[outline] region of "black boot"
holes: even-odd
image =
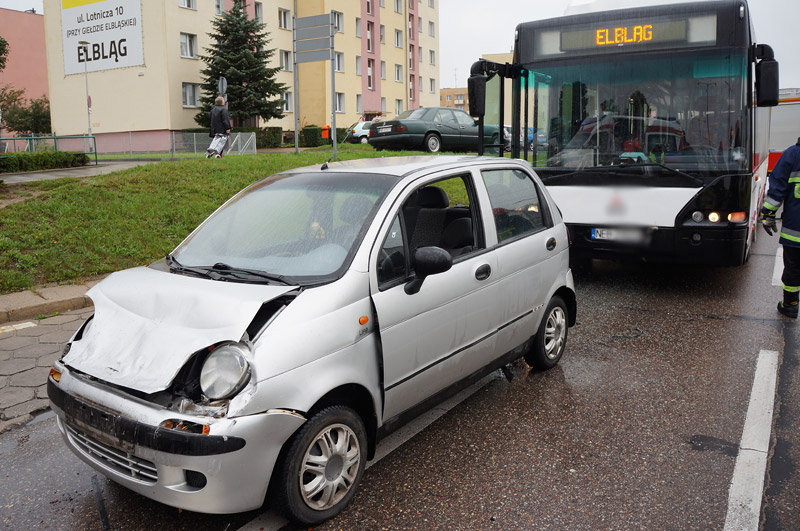
[[[791,318],[798,318],[798,301],[800,298],[800,293],[784,291],[784,300],[778,303],[777,310],[781,314]]]

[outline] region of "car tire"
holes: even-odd
[[[359,141],[360,141],[361,144],[367,144],[368,142],[368,137],[366,136],[361,136]]]
[[[425,150],[430,153],[437,153],[441,151],[441,139],[438,135],[433,133],[429,133],[429,134],[425,136],[424,143]]]
[[[279,502],[279,507],[288,519],[303,526],[316,525],[338,514],[349,502],[355,494],[365,469],[367,450],[366,432],[363,421],[356,412],[346,406],[333,406],[322,410],[309,419],[288,441],[283,457],[277,468],[276,496]],[[309,486],[315,483],[322,483],[321,488],[315,489]]]
[[[566,344],[568,332],[568,309],[563,299],[556,294],[548,304],[542,320],[530,347],[523,356],[527,364],[537,370],[546,370],[555,366],[563,354]]]

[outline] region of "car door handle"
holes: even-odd
[[[475,278],[480,281],[485,280],[490,277],[491,273],[491,268],[489,264],[484,264],[477,268],[475,274]]]
[[[551,237],[547,242],[546,245],[547,250],[550,251],[554,250],[556,247],[557,243],[556,239]]]

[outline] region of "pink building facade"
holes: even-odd
[[[44,15],[0,8],[0,35],[9,43],[9,52],[5,69],[0,72],[0,85],[10,85],[17,89],[24,89],[26,99],[36,99],[42,96],[49,97],[45,44],[44,21]]]

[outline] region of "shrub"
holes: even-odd
[[[33,171],[56,168],[60,168],[80,166],[86,165],[89,161],[88,155],[84,153],[63,152],[45,151],[47,152],[23,153],[17,153],[5,155],[0,158],[0,173],[16,172],[23,171]]]
[[[282,127],[268,127],[264,129],[264,141],[265,147],[273,148],[280,147],[282,143],[283,131]]]
[[[301,135],[301,145],[304,147],[315,147],[323,145],[323,141],[320,127],[314,125],[303,127],[300,133]]]

